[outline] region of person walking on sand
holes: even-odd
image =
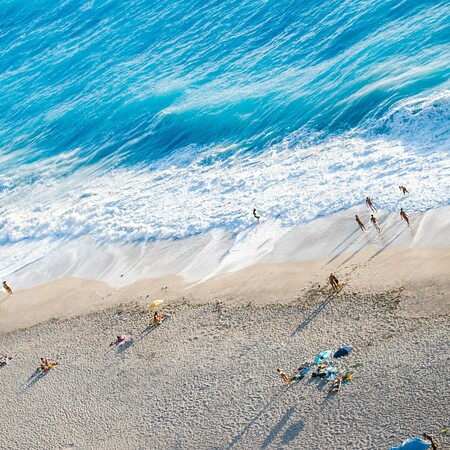
[[[372,201],[370,197],[366,197],[366,206],[370,208],[373,212],[377,212],[377,210],[375,206],[374,206]]]
[[[363,232],[366,232],[365,226],[364,225],[360,219],[359,219],[358,215],[355,215],[355,219],[358,224],[360,228]]]
[[[371,219],[370,219],[374,226],[378,232],[379,234],[381,231],[381,230],[378,224],[378,219],[376,218],[372,215],[371,214]]]
[[[11,295],[13,294],[13,292],[11,288],[9,286],[6,281],[3,281],[3,287],[8,294]]]
[[[279,373],[281,378],[283,382],[289,386],[291,386],[293,383],[284,371],[283,371],[279,368],[277,368],[277,372]]]
[[[409,194],[409,193],[406,187],[401,185],[399,187],[400,191],[404,194],[402,195],[408,194]]]
[[[409,227],[410,225],[409,218],[407,214],[406,214],[402,208],[401,207],[400,214],[401,218],[407,222],[407,226]]]
[[[257,215],[256,208],[254,208],[253,211],[253,215],[257,220],[259,223],[260,216]]]

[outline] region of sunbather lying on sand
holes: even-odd
[[[347,371],[342,374],[342,379],[344,383],[347,383],[351,381],[353,377],[352,373],[354,372],[350,371]]]
[[[40,367],[39,366],[38,370],[45,373],[46,372],[47,372],[53,368],[58,364],[58,362],[45,357],[42,357]]]
[[[316,370],[311,375],[311,377],[324,377],[326,374],[326,369],[327,365],[325,364],[319,364]]]
[[[159,325],[162,323],[165,318],[170,317],[167,315],[159,314],[156,310],[154,313],[153,319],[153,323],[158,326]]]
[[[342,383],[342,378],[341,376],[337,376],[334,380],[333,384],[329,390],[330,393],[340,392],[341,391]]]
[[[291,375],[290,380],[293,381],[299,380],[303,379],[306,374],[310,371],[310,367],[309,364],[306,363],[299,367],[296,372],[295,371],[293,375]]]
[[[122,337],[119,334],[116,338],[116,340],[111,342],[109,345],[109,347],[114,346],[112,345],[117,345],[120,341]]]
[[[7,355],[0,358],[0,367],[1,367],[8,364],[13,358],[14,357],[10,356]]]
[[[286,373],[279,368],[277,368],[277,372],[279,373],[281,378],[283,382],[289,386],[291,386],[293,383],[294,385],[293,381],[291,381],[290,377],[288,377]]]
[[[131,339],[131,335],[121,335],[117,336],[116,340],[110,343],[109,345],[110,347],[114,345],[120,346],[124,344],[127,341]]]
[[[423,433],[423,438],[431,443],[431,449],[433,450],[437,450],[439,449],[439,445],[438,443],[433,436],[427,433]]]

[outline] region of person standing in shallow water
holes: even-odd
[[[259,223],[260,216],[258,216],[256,212],[256,208],[254,208],[253,211],[253,215],[257,220]]]
[[[376,229],[380,234],[381,230],[378,224],[378,219],[376,218],[372,215],[371,216],[371,221]]]
[[[365,226],[364,225],[360,219],[359,219],[358,215],[355,215],[355,219],[359,226],[363,232],[366,232]]]
[[[375,206],[374,206],[372,201],[370,197],[366,197],[366,203],[367,207],[369,207],[373,212],[377,212],[377,210]]]
[[[401,218],[407,222],[408,228],[410,225],[410,224],[408,215],[404,212],[402,208],[401,207],[400,214]]]
[[[405,195],[405,194],[409,194],[409,193],[406,187],[401,185],[400,184],[399,188],[401,192]]]

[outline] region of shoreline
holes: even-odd
[[[178,276],[172,274],[157,278],[140,280],[120,288],[115,288],[102,281],[68,278],[52,281],[43,285],[17,292],[12,296],[4,295],[0,300],[0,334],[32,326],[51,319],[76,317],[134,301],[142,306],[156,299],[164,299],[166,304],[174,305],[186,301],[192,304],[201,304],[219,301],[232,305],[252,303],[258,305],[287,304],[300,297],[312,287],[327,286],[327,277],[332,270],[345,285],[344,292],[367,293],[379,293],[391,289],[403,289],[405,301],[401,308],[404,316],[417,317],[450,314],[450,249],[404,248],[390,248],[381,252],[375,247],[351,253],[343,253],[337,257],[297,263],[257,264],[231,273],[219,275],[201,283],[188,283]]]
[[[278,219],[264,218],[235,234],[223,229],[217,229],[185,239],[144,242],[137,244],[99,244],[89,237],[67,242],[43,254],[31,252],[29,259],[16,261],[11,267],[3,267],[1,275],[16,291],[38,286],[54,280],[72,277],[106,282],[115,289],[124,287],[145,279],[153,279],[171,275],[179,276],[187,283],[203,282],[221,275],[235,272],[257,264],[298,263],[326,259],[332,271],[336,268],[335,260],[345,253],[356,255],[372,248],[380,252],[393,248],[450,248],[450,205],[411,215],[412,224],[410,228],[400,219],[399,214],[380,211],[376,214],[383,233],[378,234],[368,221],[370,214],[366,206],[359,206],[286,229]],[[356,213],[366,223],[367,233],[361,233],[354,219]]]

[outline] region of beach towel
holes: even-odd
[[[325,350],[320,353],[319,354],[314,361],[314,364],[319,364],[323,362],[327,361],[331,354],[331,350]]]
[[[332,381],[337,376],[338,372],[335,366],[329,366],[325,369],[326,373],[326,378],[328,381]]]
[[[120,346],[124,344],[129,341],[132,337],[131,335],[123,335],[125,336],[121,336],[120,340],[117,343],[118,346]]]

